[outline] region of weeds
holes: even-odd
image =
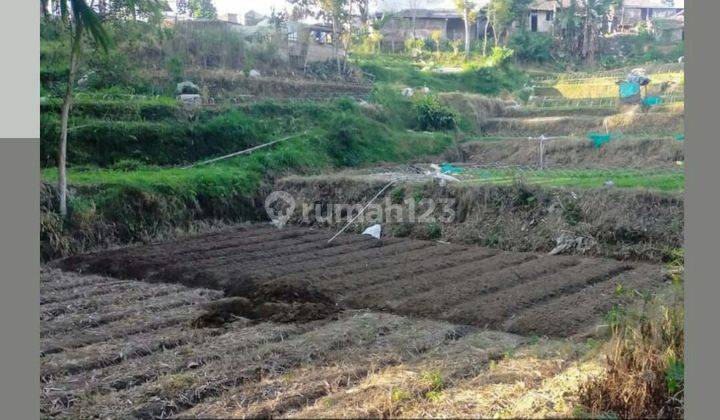
[[[641,308],[627,308],[613,307],[606,317],[612,336],[606,348],[608,369],[605,375],[586,384],[581,393],[581,404],[595,417],[604,413],[616,413],[623,418],[681,418],[683,414],[684,388],[684,311],[681,291],[672,288],[667,293],[644,297]],[[630,292],[620,289],[615,292],[622,294]]]

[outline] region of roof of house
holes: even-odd
[[[441,19],[462,18],[462,14],[455,8],[448,8],[446,2],[436,2],[435,6],[432,2],[428,2],[427,6],[414,9],[405,9],[395,12],[387,12],[397,17],[408,18],[412,18],[414,13],[416,19]],[[475,0],[475,9],[484,9],[490,2],[490,0]]]
[[[623,0],[623,6],[627,8],[644,8],[665,9],[670,8],[672,9],[677,8],[684,9],[684,0]]]
[[[458,18],[462,17],[460,13],[456,10],[452,9],[405,9],[393,14],[395,17],[410,18],[414,17],[417,19],[437,19]]]
[[[532,10],[554,11],[557,5],[557,0],[536,0],[528,7]]]

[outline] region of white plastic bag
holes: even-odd
[[[381,225],[379,224],[375,224],[365,229],[362,234],[365,235],[370,235],[377,239],[379,239],[381,235]]]

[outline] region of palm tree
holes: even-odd
[[[103,27],[98,16],[85,0],[59,0],[59,7],[62,21],[70,22],[71,30],[70,60],[68,80],[66,90],[61,109],[61,131],[58,160],[58,171],[59,209],[62,216],[67,215],[67,188],[66,167],[68,122],[73,96],[73,89],[81,50],[83,34],[88,33],[105,52],[109,49],[110,39]]]
[[[82,49],[83,35],[88,34],[103,51],[107,52],[111,44],[111,40],[104,28],[101,20],[93,8],[84,0],[56,0],[60,13],[62,21],[70,23],[70,59],[67,86],[61,109],[61,131],[58,160],[59,211],[62,216],[67,215],[67,185],[66,168],[68,121],[73,98],[73,90],[79,61]],[[120,3],[125,8],[131,11],[134,16],[137,11],[158,15],[161,10],[168,10],[167,4],[162,0],[126,0]]]

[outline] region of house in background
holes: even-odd
[[[529,7],[528,15],[525,21],[526,30],[532,32],[553,32],[555,14],[558,4],[557,0],[535,0]]]
[[[439,31],[443,40],[465,40],[465,24],[462,13],[455,9],[438,8],[436,9],[407,9],[396,12],[377,13],[376,20],[387,19],[380,31],[383,36],[383,43],[401,47],[405,40],[414,38],[423,39],[431,39],[433,32]],[[478,39],[484,34],[485,14],[481,11],[477,19],[469,25],[470,39]],[[478,2],[484,7],[490,0]]]
[[[661,17],[653,19],[651,27],[652,32],[656,40],[662,43],[672,44],[680,42],[684,40],[684,12],[680,12],[668,17]]]
[[[266,16],[254,11],[255,10],[251,10],[247,12],[246,12],[244,16],[244,24],[247,26],[253,26],[257,25],[261,22],[266,19]]]
[[[230,23],[237,24],[242,24],[240,23],[238,14],[234,13],[223,13],[218,16],[218,20]]]
[[[634,28],[641,22],[650,23],[653,19],[660,18],[669,18],[679,13],[684,11],[684,0],[623,0],[621,8],[616,13],[617,28],[621,30],[628,30]]]
[[[287,57],[291,65],[300,68],[304,68],[308,63],[321,62],[334,59],[336,50],[333,44],[333,30],[331,25],[317,24],[306,24],[298,22],[290,21],[285,23],[286,37],[279,45],[280,54]],[[339,57],[343,58],[347,55],[341,45],[337,45],[337,52]]]
[[[464,38],[464,22],[461,15],[458,11],[451,9],[407,9],[394,13],[390,14],[388,19],[381,29],[384,41],[395,41],[401,44],[406,39],[412,39],[413,37],[421,39],[430,39],[434,31],[441,31],[443,39],[451,40]],[[476,30],[470,35],[476,38]]]

